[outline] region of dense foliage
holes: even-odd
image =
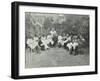
[[[35,33],[37,35],[41,35],[43,34],[48,35],[51,29],[51,28],[55,28],[55,30],[56,30],[58,34],[66,33],[67,35],[67,33],[72,34],[82,35],[85,39],[88,45],[89,43],[89,16],[87,15],[83,15],[67,14],[54,14],[44,13],[40,13],[26,12],[25,15],[25,33],[26,39],[29,37],[34,37]]]

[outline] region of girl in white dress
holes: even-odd
[[[53,42],[52,37],[53,36],[49,35],[47,37],[47,44],[51,46],[54,44],[54,40]]]
[[[27,45],[30,49],[32,52],[32,48],[33,46],[32,47],[33,43],[33,39],[32,38],[28,38],[26,44],[27,42]]]
[[[57,33],[53,27],[50,32],[50,33],[52,37],[56,35]]]
[[[63,39],[61,35],[59,35],[58,38],[58,47],[62,47],[63,45]]]
[[[41,38],[41,40],[45,48],[46,49],[44,50],[49,49],[48,42],[46,38],[47,37],[43,35]]]

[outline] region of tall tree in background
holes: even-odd
[[[29,37],[34,37],[35,34],[40,35],[45,34],[45,35],[49,34],[50,30],[52,27],[55,28],[58,34],[67,33],[82,35],[85,39],[88,45],[89,43],[89,16],[87,15],[82,15],[66,14],[56,14],[42,13],[38,13],[26,12],[25,15],[25,33],[26,39]]]

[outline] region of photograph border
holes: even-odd
[[[97,37],[98,37],[97,32],[98,29],[97,28],[98,20],[97,19],[98,13],[97,15],[98,11],[98,8],[95,6],[89,6],[73,5],[57,4],[41,3],[25,2],[12,2],[11,5],[11,78],[16,79],[21,79],[32,78],[36,78],[51,77],[65,76],[80,75],[84,75],[93,74],[97,74],[98,72],[98,64],[97,59],[98,61],[97,56],[98,58],[97,51],[98,51],[97,44],[98,44]],[[18,50],[19,46],[19,7],[20,5],[29,6],[33,6],[48,7],[52,7],[61,8],[65,8],[80,9],[84,9],[95,10],[95,40],[94,38],[95,42],[95,71],[83,72],[67,73],[51,74],[35,75],[30,75],[20,76],[19,73],[19,48]]]

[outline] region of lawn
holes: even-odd
[[[55,47],[57,48],[51,48],[45,51],[42,51],[39,53],[32,52],[28,49],[26,49],[25,64],[25,68],[32,68],[47,67],[54,67],[69,66],[76,66],[89,65],[89,58],[88,49],[84,49],[84,53],[83,54],[79,53],[78,55],[70,55],[68,51],[62,48]]]

